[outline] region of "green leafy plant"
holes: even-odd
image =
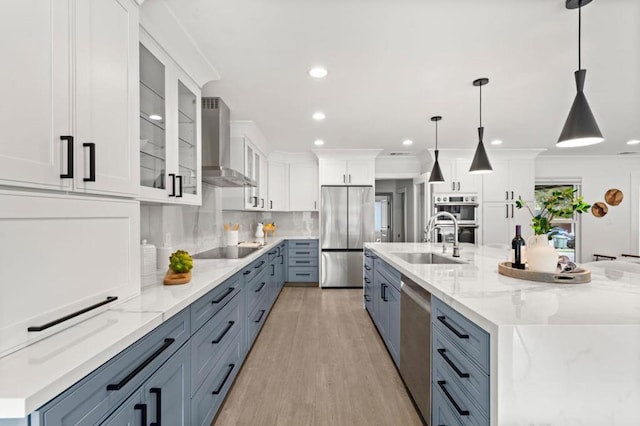
[[[574,213],[580,214],[588,211],[591,205],[585,202],[582,196],[576,196],[577,189],[571,187],[567,187],[559,190],[554,190],[539,200],[542,207],[538,214],[535,214],[529,205],[520,197],[516,201],[516,206],[518,209],[525,208],[529,211],[532,217],[531,227],[533,228],[535,235],[541,235],[548,234],[552,226],[552,222],[554,218],[565,218],[569,219],[573,217]]]
[[[191,257],[187,251],[182,250],[178,250],[172,254],[171,253],[169,267],[173,272],[178,273],[185,273],[189,271],[193,268],[193,261]]]

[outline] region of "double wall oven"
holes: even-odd
[[[457,219],[458,225],[458,238],[460,242],[476,244],[478,241],[479,222],[478,217],[478,194],[464,194],[457,193],[453,194],[436,194],[433,198],[433,214],[444,211],[450,213]],[[443,238],[449,238],[453,239],[453,221],[446,217],[440,217],[436,220],[435,224],[438,229],[437,234],[437,241],[441,243]]]

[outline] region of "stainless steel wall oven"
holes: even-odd
[[[478,211],[478,198],[477,194],[438,194],[433,197],[433,214],[444,211],[452,214],[458,220],[458,238],[459,242],[475,244],[478,242],[478,232],[479,228]],[[445,217],[439,217],[435,223],[437,230],[437,241],[442,242],[443,234],[446,241],[453,240],[453,221]]]

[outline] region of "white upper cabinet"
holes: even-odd
[[[471,159],[463,158],[446,158],[447,153],[441,152],[439,162],[445,182],[433,184],[433,193],[450,193],[454,192],[469,193],[478,193],[481,189],[481,176],[477,174],[472,174],[468,172],[471,164]]]
[[[533,200],[534,194],[535,179],[534,174],[534,160],[532,159],[502,159],[492,161],[493,172],[482,175],[482,187],[483,201],[488,202],[515,201],[520,196],[524,200]]]
[[[374,185],[375,181],[375,162],[373,158],[364,160],[352,159],[321,159],[319,163],[320,171],[320,185]]]
[[[227,210],[247,210],[260,211],[268,209],[268,198],[267,194],[268,176],[268,166],[266,158],[255,146],[246,134],[244,137],[231,137],[231,167],[236,170],[242,172],[246,176],[256,182],[257,186],[253,187],[245,186],[247,187],[223,188],[223,208]]]
[[[138,6],[130,0],[89,0],[78,2],[52,0],[36,2],[2,2],[0,9],[0,23],[5,33],[13,35],[1,39],[3,60],[1,84],[4,101],[0,111],[0,123],[4,132],[5,142],[0,145],[0,183],[6,185],[113,195],[135,196],[138,192],[137,120],[138,18]]]
[[[289,211],[289,180],[287,172],[287,165],[284,161],[270,160],[268,162],[268,192],[269,200],[267,208],[271,211]]]
[[[200,89],[180,68],[151,38],[146,32],[142,31],[140,35],[141,41],[139,48],[140,56],[139,88],[140,94],[140,109],[139,113],[140,131],[139,155],[140,159],[140,200],[167,203],[201,205],[202,192],[201,165],[201,100]]]
[[[318,196],[319,192],[318,179],[318,165],[314,162],[294,162],[289,165],[290,184],[289,185],[289,199],[290,211],[317,211],[319,206],[319,200]]]

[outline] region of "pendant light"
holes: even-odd
[[[443,118],[440,116],[431,116],[431,121],[435,122],[436,136],[435,162],[432,169],[429,179],[429,183],[440,183],[445,181],[439,164],[438,157],[439,153],[438,148],[438,122]]]
[[[474,80],[473,85],[479,87],[480,91],[480,127],[478,127],[479,142],[469,171],[470,173],[479,174],[488,173],[493,171],[492,167],[489,161],[483,142],[483,136],[484,128],[482,125],[482,86],[488,84],[489,80],[488,78],[481,78]]]
[[[578,70],[574,73],[575,77],[577,92],[568,116],[556,145],[558,147],[575,147],[584,146],[601,143],[604,139],[587,101],[583,91],[586,74],[586,70],[581,68],[581,8],[591,2],[591,0],[566,0],[566,9],[573,9],[578,8],[579,25],[578,26]]]

